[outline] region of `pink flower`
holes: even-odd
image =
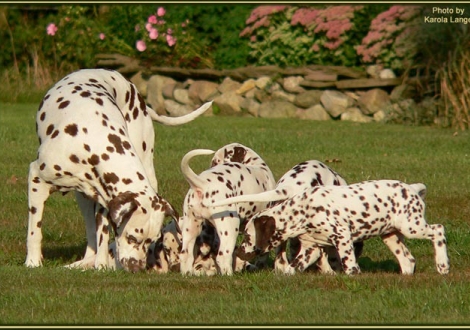
[[[167,34],[172,34],[173,32],[174,31],[170,28],[167,29]]]
[[[152,28],[153,28],[152,23],[147,23],[145,26],[147,31],[150,32]]]
[[[158,35],[158,30],[154,28],[152,28],[149,33],[149,35],[150,39],[154,39],[153,40],[157,39],[159,34]]]
[[[148,23],[155,24],[157,23],[157,17],[154,15],[152,15],[148,17]]]
[[[158,25],[162,25],[166,23],[166,21],[164,20],[158,20],[157,23]]]
[[[146,50],[146,46],[145,41],[141,40],[138,40],[136,43],[136,49],[141,52],[145,51]]]
[[[99,36],[100,39],[103,40],[105,39],[105,34],[104,33],[100,33]]]
[[[318,44],[314,44],[311,48],[311,51],[312,49],[315,53],[316,52],[320,51],[320,48]]]
[[[163,7],[159,7],[157,11],[157,16],[161,17],[165,15],[166,11]]]
[[[176,43],[176,38],[171,35],[167,34],[169,35],[166,35],[167,44],[171,47]]]
[[[263,6],[260,6],[254,9],[251,13],[249,18],[247,19],[246,24],[250,24],[265,16],[266,16],[280,12],[284,11],[285,9],[289,8],[289,6],[281,5],[276,6],[276,5],[267,5]]]
[[[58,29],[56,25],[54,23],[50,23],[47,27],[47,34],[53,36],[54,36]]]

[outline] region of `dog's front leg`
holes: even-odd
[[[114,269],[113,265],[112,265],[108,259],[109,257],[108,249],[109,243],[109,232],[110,216],[108,210],[100,206],[97,212],[96,217],[96,234],[97,246],[96,257],[94,265],[95,269],[99,269],[108,268]],[[119,263],[119,258],[116,258],[116,263]]]
[[[332,240],[333,243],[338,252],[340,259],[344,272],[348,275],[352,275],[362,273],[356,259],[354,251],[354,247],[350,232],[344,230],[340,230],[339,232]]]
[[[306,270],[309,266],[313,264],[322,257],[323,250],[316,245],[311,242],[303,240],[299,237],[300,247],[299,251],[292,262],[291,262],[290,266],[297,271],[302,272]],[[289,275],[294,273],[292,269],[286,269],[290,271]]]

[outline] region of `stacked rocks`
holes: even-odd
[[[147,79],[143,79],[142,74],[138,73],[130,78],[145,98],[147,103],[160,114],[168,114],[172,116],[180,116],[190,112],[205,102],[213,100],[213,112],[207,115],[228,115],[247,116],[267,118],[297,118],[307,120],[344,120],[358,122],[384,121],[397,107],[396,103],[403,103],[407,97],[411,97],[410,86],[399,84],[395,86],[385,88],[377,87],[350,89],[336,89],[333,84],[323,88],[312,88],[307,76],[291,76],[280,78],[265,76],[240,82],[227,77],[220,82],[188,79],[182,82],[166,76],[154,75]],[[386,69],[375,72],[368,69],[369,78],[397,80],[391,70]]]

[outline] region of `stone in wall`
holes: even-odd
[[[237,94],[235,90],[234,91],[230,91],[223,93],[219,96],[214,99],[214,103],[220,110],[220,114],[224,115],[228,115],[241,114],[241,105],[243,101],[243,97]]]
[[[346,109],[354,105],[354,100],[350,97],[341,92],[334,90],[327,90],[322,93],[320,100],[323,106],[328,113],[334,118],[340,117],[342,113],[346,111]]]
[[[324,91],[318,90],[309,90],[304,92],[303,92],[296,95],[293,103],[297,106],[303,108],[309,108],[315,105],[320,104],[321,96],[323,92]]]
[[[296,115],[297,107],[291,103],[287,101],[269,101],[261,104],[258,113],[259,117],[266,118],[294,118]]]
[[[347,109],[346,110],[346,111],[341,114],[341,120],[348,121],[350,121],[364,123],[372,122],[374,118],[364,115],[360,109],[356,107],[352,107]]]
[[[231,91],[235,91],[237,90],[241,87],[241,83],[238,82],[228,77],[226,77],[218,87],[219,92],[223,94],[223,93]]]
[[[374,88],[365,92],[358,100],[358,104],[364,114],[368,115],[373,114],[389,105],[390,98],[387,92],[383,90],[378,88]]]
[[[173,79],[168,77],[157,75],[152,75],[148,81],[147,86],[147,103],[159,114],[165,115],[166,111],[164,103],[163,92],[162,94],[163,86],[169,84],[173,84],[177,82]]]
[[[306,120],[310,120],[323,121],[332,120],[331,116],[329,114],[323,107],[320,103],[306,109],[298,108],[296,112],[296,117],[300,119]]]
[[[206,102],[211,100],[221,94],[218,90],[219,85],[213,82],[204,80],[195,81],[189,86],[188,90],[189,94],[189,98],[196,104],[201,105]]]

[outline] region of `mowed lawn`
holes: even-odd
[[[267,270],[251,273],[238,273],[232,276],[185,277],[178,273],[159,275],[152,273],[129,274],[121,271],[69,270],[61,267],[82,257],[86,247],[85,226],[72,193],[65,195],[53,194],[46,204],[43,222],[43,241],[44,267],[30,270],[23,265],[26,255],[27,209],[27,180],[29,163],[35,159],[38,143],[35,131],[35,115],[38,104],[0,104],[0,325],[83,325],[198,326],[202,325],[239,326],[279,326],[434,325],[470,325],[470,133],[447,129],[390,125],[375,123],[363,124],[333,121],[328,122],[240,117],[203,116],[183,126],[167,127],[156,124],[155,164],[160,193],[181,212],[184,197],[189,187],[180,172],[180,160],[187,151],[197,148],[217,149],[230,142],[239,142],[255,150],[267,162],[277,179],[296,163],[311,159],[323,161],[339,173],[350,183],[372,179],[397,179],[409,183],[421,182],[427,185],[427,222],[445,225],[451,266],[450,274],[443,276],[436,272],[432,242],[425,240],[405,240],[417,262],[415,275],[409,276],[400,275],[397,261],[378,237],[366,241],[359,263],[363,273],[355,276],[338,275],[329,276],[310,271],[290,276],[279,275]],[[212,156],[200,156],[190,163],[197,174],[208,167]]]

